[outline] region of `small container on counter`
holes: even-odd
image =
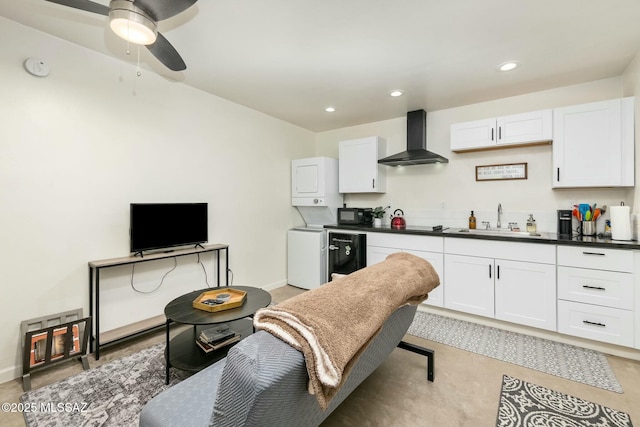
[[[596,222],[594,221],[582,221],[581,223],[582,231],[582,235],[585,236],[595,236],[596,234]]]
[[[470,229],[476,229],[476,218],[474,215],[474,211],[471,211],[471,214],[469,218],[468,227]]]
[[[532,214],[529,214],[529,218],[527,219],[526,226],[526,231],[530,233],[534,233],[537,232],[537,226]]]

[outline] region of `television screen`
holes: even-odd
[[[165,248],[177,246],[204,243],[208,241],[208,203],[131,203],[130,208],[130,252],[140,252],[146,250]]]

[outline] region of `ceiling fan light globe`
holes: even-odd
[[[157,36],[157,27],[155,22],[148,17],[140,10],[134,6],[128,1],[111,1],[111,8],[109,15],[110,27],[118,36],[132,43],[144,45],[149,45],[155,43]],[[125,8],[114,8],[114,5],[124,4]]]

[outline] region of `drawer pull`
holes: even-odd
[[[605,254],[603,253],[599,253],[583,251],[582,253],[585,255],[590,255],[605,256]]]
[[[603,287],[584,285],[581,287],[588,289],[598,290],[602,290],[604,291],[607,289]]]
[[[592,322],[587,320],[583,320],[583,323],[586,324],[595,326],[606,327],[606,324],[596,322]]]

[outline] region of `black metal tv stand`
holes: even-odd
[[[212,252],[216,252],[217,270],[217,277],[216,286],[220,287],[220,251],[225,251],[225,265],[226,275],[225,280],[226,286],[229,286],[229,246],[225,244],[213,244],[209,245],[196,245],[195,247],[187,249],[178,249],[168,253],[163,252],[147,254],[144,258],[133,255],[125,257],[92,261],[88,262],[89,270],[89,316],[94,319],[94,324],[91,331],[90,344],[91,351],[95,353],[96,360],[99,360],[101,347],[114,344],[166,326],[164,320],[157,322],[157,324],[147,325],[134,332],[129,332],[121,336],[107,340],[100,340],[100,271],[105,268],[113,267],[168,258],[190,255],[201,253]]]

